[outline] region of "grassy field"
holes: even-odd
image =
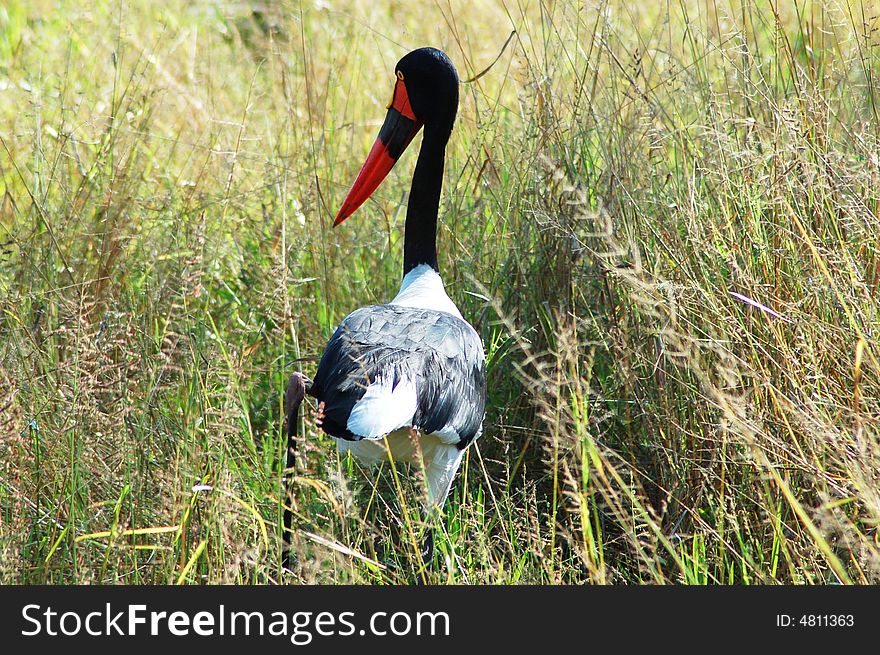
[[[449,146],[439,232],[440,264],[450,294],[484,338],[490,392],[484,435],[466,459],[439,526],[437,562],[423,577],[435,583],[762,583],[880,583],[880,115],[880,5],[865,1],[678,0],[662,2],[515,0],[408,2],[11,2],[0,5],[0,583],[401,583],[418,570],[419,476],[389,467],[371,473],[340,457],[306,410],[293,491],[295,572],[280,574],[284,388],[292,370],[311,375],[334,326],[354,308],[391,299],[401,280],[403,212],[416,153],[408,152],[371,201],[339,229],[329,227],[383,120],[396,61],[410,49],[430,44],[449,52],[463,79],[459,117]]]

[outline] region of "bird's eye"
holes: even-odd
[[[396,92],[397,85],[396,84],[392,90],[392,94],[391,98],[386,106],[386,109],[390,109],[392,106],[394,101],[394,97]],[[403,81],[404,79],[404,75],[400,70],[396,71],[396,76],[398,80]]]

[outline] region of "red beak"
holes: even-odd
[[[356,211],[372,194],[379,186],[404,151],[421,128],[423,124],[414,116],[402,75],[398,72],[398,77],[384,123],[355,181],[335,218],[333,226],[337,226]]]

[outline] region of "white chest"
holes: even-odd
[[[446,293],[442,280],[436,271],[426,264],[422,264],[411,270],[404,278],[398,293],[390,304],[426,309],[430,309],[447,312],[461,318],[462,316],[459,310]]]

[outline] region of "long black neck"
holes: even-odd
[[[436,247],[437,224],[445,157],[445,147],[449,136],[426,125],[423,139],[413,177],[407,210],[405,228],[404,257],[403,275],[420,265],[427,264],[439,272]]]

